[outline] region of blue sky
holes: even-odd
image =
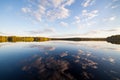
[[[106,37],[111,35],[120,34],[120,0],[0,0],[0,35],[6,35],[25,36],[36,36],[55,37]]]

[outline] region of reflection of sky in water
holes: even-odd
[[[32,43],[13,43],[10,45],[6,47],[5,46],[0,48],[0,58],[0,63],[4,65],[0,66],[0,80],[3,80],[12,78],[12,80],[58,80],[120,80],[120,74],[119,76],[120,70],[120,48],[119,50],[120,45],[108,44],[110,43],[102,42],[70,42],[64,41],[54,42],[50,41],[52,42]],[[8,76],[7,78],[4,76]],[[5,55],[3,54],[6,53]]]

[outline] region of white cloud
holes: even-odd
[[[43,18],[46,19],[54,20],[59,19],[63,19],[69,17],[70,13],[69,9],[67,8],[66,7],[66,6],[70,6],[74,1],[75,0],[30,0],[29,3],[30,7],[28,6],[24,8],[22,8],[22,10],[24,13],[28,13],[36,19],[36,20],[41,21]]]
[[[68,26],[68,23],[64,22],[60,22],[60,25],[66,27]]]
[[[0,32],[0,36],[3,35],[4,36],[8,36],[12,34],[8,33]]]
[[[89,26],[91,26],[97,23],[94,21],[89,21],[91,22],[87,22],[88,27]]]
[[[97,10],[90,11],[86,10],[82,10],[82,12],[80,16],[75,16],[76,21],[73,23],[76,23],[81,25],[85,27],[94,25],[96,22],[92,20],[99,15],[98,14],[99,11]]]
[[[51,20],[62,19],[67,18],[69,15],[69,10],[63,7],[59,7],[59,8],[47,11],[47,18]]]
[[[64,0],[51,0],[54,6],[55,7],[59,7],[63,1]]]
[[[45,7],[44,7],[40,5],[38,6],[38,10],[33,13],[33,14],[38,21],[41,21],[42,19],[42,17],[45,13],[45,9],[46,11]]]
[[[82,10],[82,16],[86,18],[87,19],[92,19],[97,16],[98,16],[98,12],[100,12],[98,10],[94,10],[90,12],[86,10]]]
[[[1,32],[0,32],[0,34],[5,34]]]
[[[120,7],[120,5],[116,3],[120,3],[116,1],[119,1],[117,0],[111,0],[113,1],[109,3],[104,7],[106,8],[110,8],[114,9]]]
[[[91,27],[95,25],[97,23],[94,21],[88,21],[83,24],[84,23],[78,23],[77,25],[78,29],[83,30],[89,27]]]
[[[75,21],[76,19],[75,23],[80,23],[81,21],[80,17],[79,16],[75,16]]]
[[[118,8],[120,6],[118,5],[114,5],[110,7],[113,9]]]
[[[65,2],[64,6],[68,5],[69,7],[73,2],[74,4],[74,0],[66,0],[66,2]],[[62,0],[64,1],[65,1],[65,0]]]
[[[83,0],[85,1],[81,4],[83,7],[87,7],[93,5],[95,2],[95,0]]]
[[[104,19],[102,20],[106,22],[107,21],[114,21],[116,18],[116,16],[112,16]]]
[[[31,12],[30,8],[22,8],[22,10],[21,8],[22,12],[27,13]]]
[[[93,19],[96,18],[98,15],[99,10],[98,12],[98,10],[94,10],[90,11],[86,10],[82,10],[81,14],[77,16],[73,17],[75,18],[75,21],[72,23],[75,25],[80,29],[87,28],[85,27],[90,27],[96,24],[97,22]]]
[[[116,16],[112,16],[114,17],[110,17],[109,20],[111,21],[115,20]]]
[[[74,1],[75,0],[51,0],[53,5],[54,5],[55,9],[57,7],[63,6],[64,8],[66,5],[70,6]]]
[[[102,38],[107,37],[113,35],[120,35],[120,28],[115,28],[113,29],[107,29],[103,30],[105,29],[98,30],[94,30],[81,34],[80,33],[74,34],[70,34],[62,35],[60,36],[60,35],[56,37],[65,37],[65,38],[68,37],[83,37],[96,38],[97,37],[98,38]],[[55,37],[54,35],[53,37]]]
[[[39,30],[27,31],[31,34],[44,34],[49,33],[50,34],[55,32],[55,29],[53,28],[45,28],[47,29]]]
[[[101,30],[97,30],[91,31],[83,35],[94,37],[92,36],[97,37],[107,37],[112,35],[116,35],[120,33],[120,28],[115,28],[113,29],[109,29],[103,30],[105,29]]]

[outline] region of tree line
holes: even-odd
[[[107,37],[106,41],[107,40],[109,42],[116,44],[120,44],[120,35],[112,35],[114,36]]]
[[[0,42],[27,42],[40,41],[46,41],[50,40],[50,38],[42,37],[26,37],[12,36],[0,36]]]
[[[42,41],[55,40],[61,40],[74,41],[105,41],[117,44],[120,44],[120,35],[115,35],[105,38],[54,38],[40,37],[26,37],[12,36],[0,36],[0,42],[29,42],[38,41],[36,42]]]
[[[62,40],[75,41],[105,41],[107,39],[105,38],[52,38],[52,40]]]

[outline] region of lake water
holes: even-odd
[[[0,80],[120,80],[120,45],[113,44],[102,41],[100,42],[101,41],[94,42],[96,41],[86,41],[88,42],[82,41],[78,42],[70,41],[50,41],[46,42],[29,42],[5,43],[0,43]]]

